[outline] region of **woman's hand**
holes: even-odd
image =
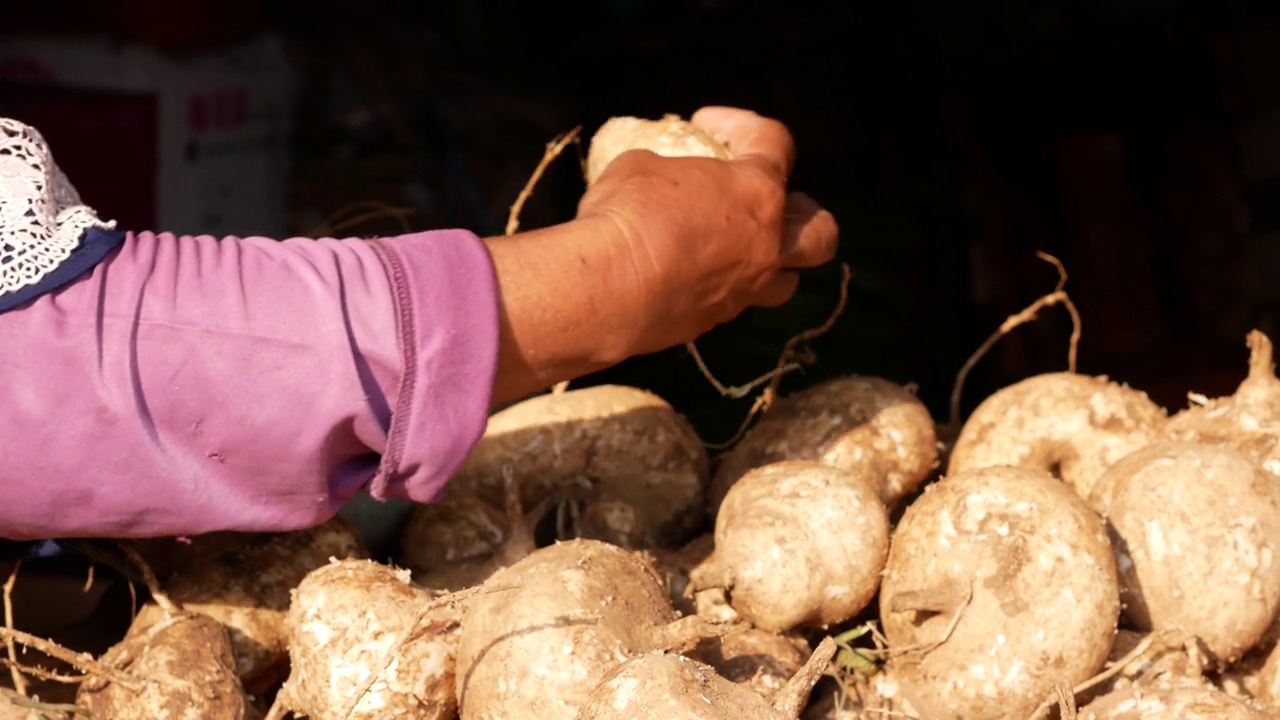
[[[720,140],[736,158],[728,162],[704,158],[665,158],[645,150],[620,154],[581,199],[579,217],[608,219],[625,241],[628,282],[639,290],[635,352],[651,352],[695,339],[715,326],[736,317],[749,306],[777,307],[792,298],[798,283],[796,269],[816,267],[834,258],[839,233],[833,217],[805,194],[786,192],[795,157],[794,141],[785,125],[745,110],[712,106],[694,114],[690,122]]]
[[[497,271],[504,315],[503,344],[493,401],[504,402],[614,364],[635,355],[659,351],[692,340],[751,306],[776,307],[790,300],[798,284],[797,269],[816,267],[834,258],[839,233],[833,217],[807,196],[786,191],[796,152],[791,135],[783,124],[742,109],[711,107],[698,111],[690,121],[727,145],[735,159],[667,158],[643,150],[620,154],[582,197],[577,219],[563,225],[488,241]]]

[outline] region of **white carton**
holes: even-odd
[[[144,47],[129,46],[98,38],[17,37],[0,40],[0,80],[42,87],[152,95],[156,111],[153,186],[154,225],[146,229],[188,234],[280,236],[288,230],[286,191],[291,155],[289,146],[295,86],[294,71],[277,38],[266,36],[211,53],[171,56]]]

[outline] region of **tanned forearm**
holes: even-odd
[[[516,400],[562,381],[569,380],[612,366],[629,356],[636,343],[635,333],[639,294],[627,265],[629,261],[615,224],[603,219],[579,219],[557,226],[486,240],[497,278],[501,312],[500,351],[492,402],[496,406]]]

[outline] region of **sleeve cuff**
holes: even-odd
[[[463,230],[443,230],[370,240],[386,268],[392,289],[403,370],[391,414],[386,448],[367,492],[376,499],[397,498],[426,503],[438,500],[446,484],[480,439],[486,427],[498,357],[500,317],[496,278],[488,250],[476,234]]]

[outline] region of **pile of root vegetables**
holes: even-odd
[[[99,718],[362,718],[601,720],[920,718],[1263,718],[1280,716],[1280,392],[1268,338],[1255,331],[1248,376],[1230,398],[1202,398],[1170,416],[1137,389],[1068,371],[1035,376],[994,393],[972,413],[949,449],[913,389],[876,377],[843,376],[783,397],[728,451],[712,459],[685,420],[665,401],[636,387],[600,386],[543,394],[501,411],[439,502],[415,508],[392,561],[372,561],[355,526],[340,518],[312,530],[275,535],[212,535],[193,539],[113,649],[85,664],[76,704]],[[1,717],[54,717],[14,704]]]
[[[919,718],[923,720],[1280,718],[1280,389],[1267,336],[1253,332],[1247,375],[1232,396],[1212,399],[1192,394],[1187,408],[1167,410],[1133,387],[1071,371],[1034,376],[993,393],[957,429],[938,426],[913,388],[868,375],[837,377],[778,398],[731,448],[713,455],[672,405],[643,389],[610,385],[551,391],[499,411],[438,502],[415,507],[390,558],[374,560],[357,527],[340,518],[296,534],[206,535],[179,546],[120,642],[99,657],[67,657],[81,672],[74,711],[4,694],[0,718],[252,718],[484,720],[825,720]]]

